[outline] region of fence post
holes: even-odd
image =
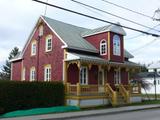
[[[81,92],[80,83],[77,83],[77,96],[79,96]]]

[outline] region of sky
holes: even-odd
[[[0,16],[1,14],[0,21],[0,67],[3,65],[9,54],[12,49],[16,46],[21,50],[22,50],[27,40],[29,35],[38,19],[40,15],[44,15],[46,6],[42,4],[37,3],[31,0],[0,0]],[[131,61],[149,64],[151,62],[160,61],[160,38],[156,38],[133,31],[126,29],[125,30],[127,34],[124,38],[125,49],[135,56]],[[153,30],[149,30],[148,28],[142,27],[137,25],[118,18],[113,16],[84,7],[73,2],[69,0],[48,0],[49,3],[57,5],[93,16],[106,20],[113,22],[119,22],[123,25],[142,30],[151,32],[160,35],[160,33]],[[160,24],[160,21],[153,21],[152,19],[139,15],[117,7],[110,4],[108,4],[101,0],[76,0],[88,4],[106,11],[111,13],[125,18],[150,27],[153,27]],[[46,15],[48,17],[61,21],[75,25],[91,29],[107,25],[107,23],[105,23],[70,13],[48,6],[47,8]],[[119,5],[150,16],[154,16],[154,11],[160,8],[160,0],[107,0]],[[160,25],[154,28],[160,31]],[[43,0],[41,1],[47,1]]]

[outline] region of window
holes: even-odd
[[[25,68],[23,68],[22,71],[22,81],[25,81]]]
[[[118,35],[114,35],[113,38],[113,55],[120,56],[121,55],[120,44],[120,37]]]
[[[46,49],[45,47],[46,52],[53,50],[52,49],[52,36],[50,35],[46,37]]]
[[[83,85],[87,85],[88,83],[88,72],[87,67],[81,67],[80,72],[80,83]]]
[[[114,83],[116,84],[120,84],[121,82],[121,75],[120,70],[115,70],[114,73]]]
[[[44,81],[51,81],[51,65],[46,65],[44,71]]]
[[[104,40],[101,40],[100,45],[100,55],[106,55],[107,53],[107,44],[106,40],[102,39]]]
[[[31,44],[31,56],[36,55],[36,41],[34,40]]]
[[[35,81],[35,74],[36,76],[35,71],[35,67],[32,67],[30,70],[30,81]]]
[[[43,36],[43,27],[42,24],[39,28],[39,36]]]

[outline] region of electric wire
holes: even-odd
[[[140,15],[148,18],[153,19],[153,17],[147,15],[136,11],[130,9],[116,4],[108,1],[106,0],[100,0],[102,1],[110,4],[118,7],[129,11]]]
[[[74,0],[69,0],[78,4],[81,4],[82,5],[93,9],[99,11],[110,15],[121,19],[132,23],[140,26],[146,28],[154,30],[158,32],[160,32],[159,30],[152,28],[142,24],[136,22],[125,18],[111,13],[98,8],[92,6],[87,4],[85,4],[81,2]]]
[[[126,26],[115,23],[102,19],[92,16],[78,12],[74,11],[73,10],[62,7],[55,5],[47,3],[42,1],[36,0],[31,0],[42,4],[43,4],[53,7],[66,11],[79,15],[93,19],[99,21],[107,23],[121,27],[135,31],[140,32],[145,34],[154,36],[155,37],[160,37],[160,35],[158,34],[151,33],[141,30]]]

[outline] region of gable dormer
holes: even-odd
[[[110,25],[98,28],[91,30],[85,31],[87,32],[82,33],[82,36],[95,47],[99,50],[99,55],[103,58],[107,60],[109,60],[115,62],[123,62],[124,60],[124,49],[123,36],[126,35],[125,31],[119,25],[121,24],[117,23],[118,25]]]

